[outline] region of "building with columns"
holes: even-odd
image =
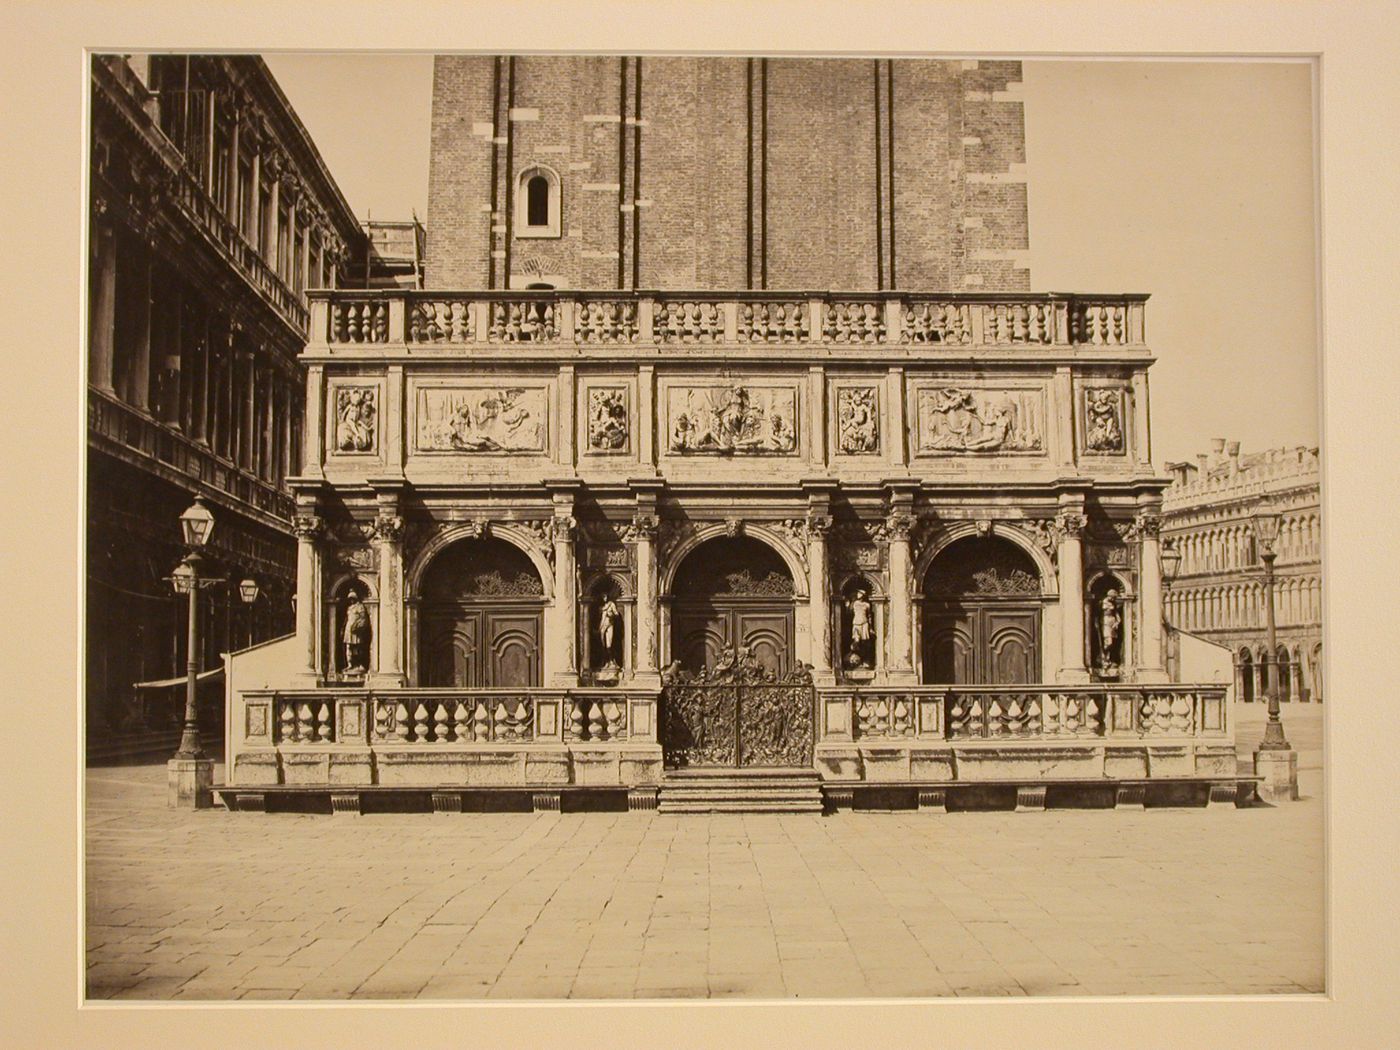
[[[210,551],[214,569],[229,585],[203,592],[202,666],[217,676],[222,654],[291,631],[296,548],[287,478],[301,470],[305,381],[296,361],[308,335],[308,288],[335,287],[342,263],[362,238],[361,229],[297,117],[260,58],[252,56],[99,56],[91,63],[91,123],[87,493],[86,718],[90,753],[145,746],[173,749],[183,702],[186,602],[167,581],[184,553],[178,517],[196,494],[204,496],[218,517]],[[259,583],[259,597],[249,606],[241,601],[237,585],[246,578]]]
[[[1237,699],[1247,702],[1264,699],[1269,664],[1277,665],[1281,701],[1322,702],[1324,695],[1322,620],[1320,479],[1318,449],[1300,446],[1241,454],[1240,443],[1219,438],[1196,461],[1167,464],[1174,480],[1164,495],[1163,536],[1183,554],[1178,578],[1170,592],[1167,608],[1171,623],[1229,649],[1233,655]],[[1266,597],[1262,565],[1257,558],[1250,516],[1263,508],[1282,516],[1277,552],[1275,588],[1276,650],[1270,654],[1266,642]]]
[[[1226,663],[1184,640],[1183,684],[1165,670],[1159,537],[1164,479],[1151,469],[1144,294],[1029,294],[1020,64],[1000,61],[454,56],[436,60],[425,289],[311,293],[304,460],[295,479],[298,611],[295,635],[230,662],[226,803],[259,808],[308,791],[354,810],[393,790],[454,810],[512,790],[549,809],[600,794],[667,809],[840,807],[876,789],[936,809],[970,789],[1035,807],[1073,786],[1136,804],[1159,781],[1233,803],[1237,784]]]

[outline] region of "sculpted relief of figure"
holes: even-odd
[[[1086,443],[1089,450],[1100,452],[1121,452],[1124,448],[1123,430],[1121,419],[1121,392],[1115,388],[1087,389],[1085,409],[1086,429]]]
[[[854,670],[874,668],[874,640],[872,619],[873,607],[864,588],[857,587],[846,603],[849,620],[848,637],[844,655],[847,668]]]
[[[948,452],[1001,452],[1036,451],[1042,448],[1041,409],[1038,392],[1013,390],[971,390],[948,387],[920,391],[918,419],[920,450]]]
[[[544,452],[545,446],[546,390],[538,388],[432,389],[422,391],[418,419],[418,448],[422,450],[469,452]]]
[[[878,407],[876,390],[872,387],[842,388],[838,395],[838,446],[841,452],[847,454],[872,453],[878,451]]]
[[[670,392],[670,421],[669,448],[673,453],[788,453],[795,450],[797,442],[795,423],[795,392],[789,388],[752,388],[737,384],[723,387],[673,388]]]
[[[337,418],[335,446],[339,452],[372,452],[375,446],[376,422],[375,392],[373,388],[355,387],[340,387],[337,392]]]
[[[589,391],[588,428],[589,447],[596,451],[618,451],[627,448],[628,426],[625,392],[619,388],[596,388]]]

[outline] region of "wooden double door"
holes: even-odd
[[[794,615],[792,602],[767,602],[747,600],[687,599],[677,600],[672,611],[672,656],[686,671],[697,672],[715,666],[724,650],[746,647],[760,666],[778,676],[786,675],[793,665]]]
[[[1039,643],[1040,611],[1037,605],[992,600],[981,602],[930,602],[924,608],[923,647],[923,681],[928,684],[1024,684],[1041,680]]]
[[[479,605],[470,602],[431,606],[423,609],[420,654],[420,680],[424,686],[475,688],[506,688],[539,686],[541,682],[541,647],[543,635],[543,609],[537,605]]]

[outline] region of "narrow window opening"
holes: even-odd
[[[527,187],[527,226],[549,226],[549,181],[544,175],[535,175],[528,180]]]

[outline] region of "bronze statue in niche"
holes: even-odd
[[[1094,670],[1103,677],[1117,677],[1120,673],[1123,657],[1123,626],[1122,603],[1120,593],[1116,587],[1109,586],[1093,604],[1095,635],[1095,650]]]
[[[346,598],[342,619],[341,639],[343,654],[342,673],[352,676],[363,675],[368,670],[372,627],[368,610],[358,592],[352,590]]]
[[[841,662],[847,673],[859,677],[874,671],[876,659],[875,622],[874,604],[870,599],[870,589],[864,580],[856,579],[846,586],[842,617]]]

